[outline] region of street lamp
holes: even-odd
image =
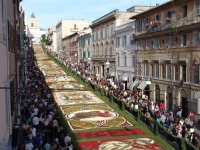
[[[110,67],[109,66],[110,64],[108,60],[107,59],[106,66]]]
[[[146,83],[147,84],[151,84],[151,82],[150,78],[147,78]]]

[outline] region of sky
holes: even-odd
[[[65,19],[75,19],[73,20],[80,19],[89,20],[90,24],[95,20],[103,16],[116,9],[119,9],[119,11],[125,11],[135,5],[150,6],[154,6],[158,3],[159,4],[161,4],[166,2],[170,0],[23,0],[20,4],[25,12],[27,18],[30,18],[31,14],[34,13],[37,20],[39,20],[40,26],[40,28],[47,29],[52,26],[56,26],[56,25],[60,20]]]

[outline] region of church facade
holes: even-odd
[[[27,32],[27,37],[31,38],[34,44],[35,43],[40,43],[41,37],[44,33],[46,36],[46,32],[45,29],[41,29],[39,25],[39,22],[35,17],[34,13],[32,13],[31,18],[27,19],[27,30],[26,34]]]

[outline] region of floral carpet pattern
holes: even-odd
[[[65,81],[61,82],[49,82],[47,83],[52,90],[87,90],[85,87],[78,82],[74,82]]]
[[[140,128],[135,126],[110,107],[102,100],[78,82],[73,78],[67,74],[53,61],[44,53],[40,45],[33,45],[36,60],[38,66],[45,76],[46,82],[49,87],[52,91],[54,99],[64,116],[66,122],[71,130],[78,145],[78,149],[83,150],[164,150],[161,146],[157,144],[154,140],[146,135]]]
[[[104,128],[128,126],[132,126],[132,124],[131,124],[122,117],[120,117],[120,115],[114,111],[108,106],[104,104],[105,105],[83,105],[70,107],[70,106],[61,107],[62,110],[72,130],[79,130],[97,128]]]
[[[89,91],[76,91],[70,90],[72,91],[65,91],[61,92],[59,91],[53,92],[53,95],[58,105],[68,105],[85,104],[90,104],[105,103],[95,95]]]

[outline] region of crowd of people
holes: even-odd
[[[85,70],[80,67],[69,62],[66,62],[66,66],[76,71],[77,73],[82,75],[87,81],[90,80],[93,84],[97,84],[99,86],[103,88],[108,92],[112,93],[122,101],[123,101],[128,104],[133,108],[141,110],[145,116],[151,118],[149,119],[154,119],[169,131],[169,132],[178,137],[183,138],[190,142],[197,147],[200,148],[200,140],[199,135],[196,134],[194,129],[195,121],[194,112],[190,111],[190,112],[187,118],[182,117],[182,109],[179,105],[176,110],[165,110],[165,102],[162,98],[158,101],[156,102],[150,99],[149,99],[147,95],[143,95],[143,91],[139,90],[132,91],[130,90],[125,90],[124,84],[123,83],[119,84],[113,80],[99,79],[94,75],[93,75],[87,70]],[[146,124],[147,124],[151,123],[144,117],[145,118],[141,118],[146,120]]]
[[[17,148],[20,150],[37,150],[41,149],[50,150],[48,149],[57,150],[63,150],[67,149],[72,150],[73,146],[71,141],[71,137],[66,132],[58,123],[59,113],[56,108],[53,102],[51,92],[45,82],[44,76],[37,67],[30,47],[29,49],[28,67],[29,73],[26,78],[25,85],[21,93],[23,102],[23,107],[22,111],[24,116],[23,120],[22,131],[23,129],[24,142]],[[171,133],[178,137],[184,138],[200,149],[200,140],[196,134],[193,127],[195,121],[194,114],[191,110],[187,118],[182,118],[182,111],[181,107],[177,107],[176,111],[172,110],[165,110],[165,101],[162,99],[156,102],[150,99],[149,99],[147,95],[143,96],[143,91],[138,90],[134,91],[129,90],[125,90],[124,84],[119,84],[113,80],[109,80],[109,82],[105,79],[99,79],[86,69],[85,70],[78,66],[68,61],[63,63],[68,67],[72,69],[94,84],[96,84],[105,89],[106,91],[111,92],[122,101],[130,105],[132,108],[139,109],[149,118],[154,119],[164,127]],[[148,119],[145,124],[149,124]]]
[[[58,120],[60,116],[59,112],[56,108],[55,104],[53,101],[51,92],[47,85],[46,85],[44,76],[37,66],[31,49],[29,46],[28,55],[28,61],[27,65],[28,69],[28,74],[25,79],[24,86],[21,92],[22,102],[22,114],[23,116],[21,130],[22,128],[24,142],[19,145],[17,149],[20,150],[72,150],[73,147],[70,135],[63,129],[63,127],[58,124]]]

